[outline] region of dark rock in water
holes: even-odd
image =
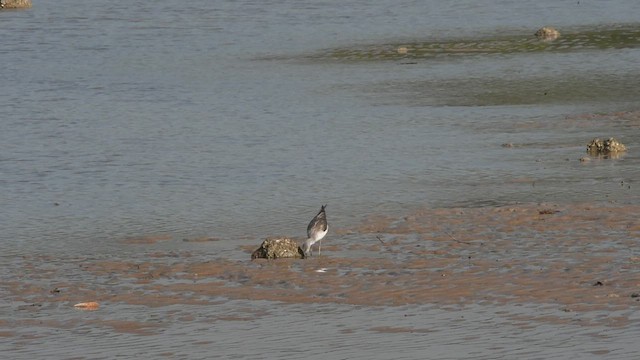
[[[30,0],[0,0],[0,9],[14,9],[27,8],[31,8],[32,6],[32,1]]]
[[[615,154],[626,151],[626,146],[619,142],[615,138],[611,137],[611,138],[604,140],[597,138],[593,139],[587,146],[587,153],[594,155],[606,155]]]
[[[304,258],[304,254],[297,243],[297,242],[286,237],[280,237],[278,238],[268,238],[264,240],[260,247],[253,252],[251,256],[252,259],[263,258],[269,259],[286,258]]]
[[[535,34],[536,38],[543,41],[552,41],[556,39],[560,36],[560,32],[556,29],[552,27],[547,27],[545,26],[538,30]]]

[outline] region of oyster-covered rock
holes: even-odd
[[[587,146],[587,153],[594,155],[614,155],[626,151],[626,146],[615,139],[616,138],[611,137],[611,138],[603,140],[599,138],[594,138]]]
[[[286,258],[304,258],[304,254],[295,240],[285,237],[279,237],[277,238],[268,238],[264,240],[260,247],[253,252],[251,256],[252,259],[263,258],[269,259]]]
[[[0,0],[0,9],[11,9],[28,8],[32,7],[32,1],[30,0]]]
[[[536,37],[540,40],[547,41],[551,41],[556,39],[560,36],[560,32],[556,29],[552,27],[545,27],[547,26],[540,28],[535,34]]]

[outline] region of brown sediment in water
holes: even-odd
[[[386,333],[426,333],[433,332],[433,330],[418,328],[404,328],[398,327],[383,326],[379,327],[374,327],[369,330],[379,332]]]
[[[250,247],[238,244],[238,251],[246,256],[243,260],[197,256],[189,252],[155,252],[142,257],[103,259],[68,259],[74,266],[60,267],[48,265],[48,256],[25,256],[13,271],[24,272],[3,283],[0,288],[11,301],[25,304],[64,305],[72,309],[73,304],[88,298],[102,303],[97,312],[108,311],[110,304],[144,305],[151,308],[174,305],[214,305],[226,299],[263,300],[291,303],[333,303],[372,306],[388,306],[434,304],[445,306],[520,304],[550,304],[567,312],[635,310],[640,304],[631,294],[640,292],[640,259],[628,250],[637,247],[640,225],[637,221],[640,205],[575,205],[531,204],[505,207],[469,209],[422,209],[399,219],[379,216],[351,229],[341,229],[323,249],[323,257],[307,259],[249,260]],[[109,325],[118,331],[149,332],[145,324],[113,323]],[[622,326],[628,322],[625,315],[599,320],[613,326]],[[566,321],[549,315],[537,317],[532,315],[529,321],[551,322]],[[226,314],[227,319],[243,321],[260,314]],[[377,329],[376,331],[422,331],[407,329]]]
[[[133,321],[117,320],[102,320],[98,321],[91,321],[88,323],[93,323],[101,327],[105,327],[104,326],[112,328],[115,332],[124,333],[128,333],[140,335],[152,335],[156,333],[154,330],[157,330],[161,326],[158,324],[153,324],[146,322]]]
[[[584,125],[591,121],[596,121],[600,123],[608,121],[621,121],[630,122],[634,124],[640,121],[640,111],[636,110],[632,111],[619,111],[608,113],[587,113],[567,115],[565,119],[568,123],[575,122],[580,125]]]
[[[181,241],[188,242],[193,242],[195,243],[210,242],[222,240],[220,238],[216,237],[208,237],[204,236],[206,237],[187,238],[186,238]]]
[[[146,236],[132,237],[126,238],[121,241],[124,244],[153,244],[162,241],[167,241],[172,239],[172,236],[168,235],[148,235]]]

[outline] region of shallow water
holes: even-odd
[[[11,301],[0,307],[1,349],[16,358],[55,357],[105,358],[134,353],[139,357],[206,358],[215,352],[226,358],[267,357],[272,351],[283,357],[321,357],[330,348],[337,357],[385,358],[404,352],[407,358],[422,358],[426,341],[435,358],[503,358],[628,357],[638,320],[628,313],[636,303],[624,303],[637,286],[635,207],[638,203],[638,113],[639,4],[635,1],[600,3],[540,1],[518,4],[463,2],[334,2],[166,1],[119,3],[63,1],[35,3],[31,10],[0,12],[0,32],[4,33],[0,68],[0,144],[0,228],[0,293]],[[568,281],[559,265],[544,268],[559,279],[549,288],[537,280],[531,289],[560,296],[556,289],[577,284],[592,291],[593,275],[618,278],[614,297],[604,290],[588,299],[580,316],[590,327],[531,319],[546,306],[565,313],[569,298],[537,297],[508,288],[463,299],[447,294],[447,283],[435,282],[438,299],[424,296],[410,277],[448,270],[461,271],[480,283],[521,277],[560,256],[540,244],[555,240],[559,232],[569,245],[550,246],[566,257],[568,250],[605,252],[613,258],[573,259],[578,264],[597,265],[595,272],[579,267],[584,280]],[[327,264],[281,262],[293,272],[285,277],[296,284],[296,273],[329,292],[310,290],[324,302],[293,294],[287,282],[257,277],[261,264],[248,262],[249,253],[268,235],[303,237],[307,221],[326,203],[331,230],[326,240]],[[552,201],[566,207],[611,205],[626,214],[622,225],[568,217],[554,232],[535,226],[525,231],[515,222],[509,230],[479,214],[499,206]],[[414,252],[413,246],[453,237],[462,241],[524,241],[506,249],[520,258],[499,271],[489,267],[469,270],[469,249],[451,249],[439,260],[437,248]],[[618,137],[630,150],[616,158],[579,161],[592,137]],[[426,210],[425,224],[435,222],[439,211],[476,211],[469,219],[447,215],[440,219],[448,228],[411,226],[396,240],[397,225]],[[397,293],[380,291],[380,303],[362,303],[371,289],[357,286],[360,278],[396,283]],[[563,35],[554,42],[538,42],[532,34],[543,25],[555,25]],[[72,303],[96,299],[104,305],[96,312],[74,312]],[[210,289],[186,286],[199,283],[191,267],[214,271],[204,277],[215,285]],[[482,324],[450,327],[462,315],[482,314]],[[338,280],[327,285],[314,277],[322,266]],[[315,325],[330,332],[315,343],[300,336],[312,337]],[[584,237],[595,229],[601,237],[615,236],[611,242],[594,242]],[[406,312],[421,314],[408,324],[394,321]],[[395,245],[381,252],[376,236]],[[488,261],[505,260],[505,252],[498,250]],[[352,294],[331,286],[352,286]],[[288,332],[273,334],[272,323]],[[405,268],[408,255],[417,269]],[[403,294],[415,300],[403,305]],[[477,349],[486,342],[499,345]],[[626,280],[612,275],[621,270]],[[411,256],[430,256],[427,262]],[[555,338],[557,346],[543,346]]]
[[[638,26],[631,21],[636,2],[607,6],[606,12],[595,4],[547,4],[478,6],[473,2],[453,5],[415,3],[399,6],[383,1],[344,5],[278,2],[266,4],[194,1],[186,5],[166,1],[123,5],[64,1],[38,5],[27,11],[2,11],[2,31],[10,31],[0,54],[4,64],[0,102],[3,108],[0,169],[3,235],[0,247],[3,251],[119,251],[117,241],[131,236],[168,235],[177,238],[207,236],[260,239],[276,233],[302,237],[307,219],[328,202],[333,226],[345,227],[371,214],[402,214],[408,209],[423,206],[476,206],[562,199],[568,201],[637,200],[636,191],[620,192],[614,184],[637,178],[636,155],[632,150],[622,160],[582,166],[578,163],[586,143],[595,136],[616,136],[632,148],[638,137],[634,118],[614,117],[601,121],[574,120],[584,113],[636,110],[637,89]],[[546,23],[558,27],[564,35],[555,42],[538,42],[532,33]],[[406,55],[388,59],[398,45],[410,48]],[[504,142],[522,146],[512,150],[500,147]],[[532,179],[513,185],[512,179]],[[432,48],[446,50],[429,56]],[[370,61],[356,61],[365,53]],[[350,56],[334,59],[345,50]],[[447,52],[450,47],[466,51]]]
[[[635,353],[634,336],[624,329],[599,326],[581,326],[581,320],[557,310],[546,310],[547,314],[563,318],[561,326],[535,322],[529,323],[529,313],[541,308],[505,307],[497,311],[480,306],[442,309],[428,306],[377,309],[340,305],[324,306],[282,305],[265,302],[234,301],[217,306],[221,315],[211,315],[207,307],[197,306],[168,307],[161,311],[136,307],[124,307],[120,309],[130,312],[144,312],[144,318],[152,323],[141,330],[128,328],[131,317],[114,316],[97,322],[94,314],[76,313],[70,321],[68,315],[62,316],[68,328],[57,331],[45,328],[9,348],[14,359],[49,358],[54,354],[61,357],[101,359],[122,356],[135,356],[141,358],[244,358],[267,359],[275,357],[286,359],[299,359],[302,353],[308,359],[324,359],[328,357],[362,359],[381,358],[414,359],[426,356],[437,359],[511,359],[515,357],[524,359],[569,358],[576,356],[586,359],[611,358],[633,358]],[[26,351],[39,342],[38,336],[65,344],[64,348],[52,347]],[[309,322],[313,322],[313,331],[309,329]],[[184,327],[185,322],[189,324],[188,331]]]

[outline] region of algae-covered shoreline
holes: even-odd
[[[374,81],[363,84],[343,85],[340,89],[350,89],[368,96],[375,95],[378,104],[412,106],[469,106],[588,105],[626,102],[632,104],[640,95],[638,68],[630,65],[634,57],[626,51],[640,48],[640,24],[612,24],[608,25],[562,29],[560,37],[550,40],[536,39],[535,28],[526,33],[519,29],[475,36],[442,38],[409,39],[355,44],[290,55],[272,55],[256,58],[262,60],[294,61],[303,64],[339,64],[343,66],[391,66],[384,71],[399,76],[383,81]],[[591,64],[590,54],[612,52],[623,58],[627,59],[628,68],[611,67],[604,63]],[[485,70],[469,73],[463,70],[444,78],[437,72],[437,68],[466,62],[474,62]],[[496,66],[498,62],[506,62],[511,65]],[[505,60],[511,58],[521,59],[511,61]],[[387,95],[381,100],[380,94]]]
[[[617,49],[627,49],[640,47],[640,24],[618,24],[609,26],[598,26],[578,28],[563,30],[561,35],[552,41],[546,41],[536,38],[533,28],[530,33],[524,33],[520,30],[515,30],[510,34],[506,32],[474,37],[416,40],[404,40],[361,45],[355,44],[345,47],[323,49],[312,53],[293,56],[293,59],[305,60],[314,62],[321,61],[359,62],[364,61],[414,61],[451,56],[458,57],[484,55],[513,55],[525,53],[565,53]]]

